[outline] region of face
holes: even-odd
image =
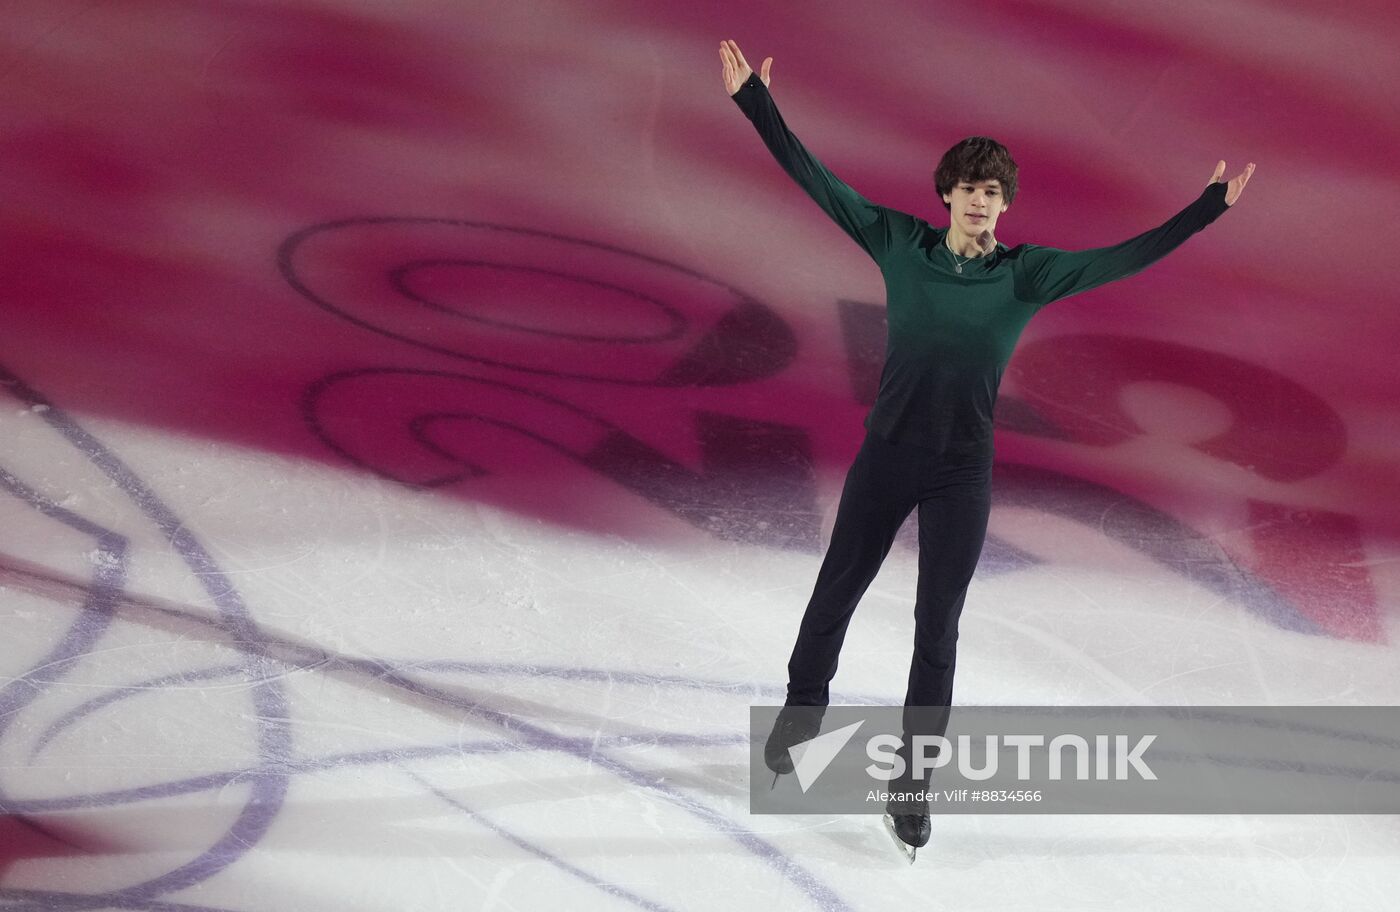
[[[976,237],[986,232],[994,233],[995,225],[1000,214],[1009,208],[1004,202],[1000,182],[996,180],[978,182],[960,181],[954,184],[951,192],[943,194],[943,200],[950,204],[950,222],[969,236]]]

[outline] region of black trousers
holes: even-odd
[[[906,695],[906,732],[944,735],[947,713],[929,710],[951,705],[960,613],[984,542],[990,506],[991,441],[939,452],[889,441],[869,431],[847,475],[829,545],[799,630],[789,664],[788,705],[826,706],[846,631],[856,606],[882,564],[901,525],[917,505],[919,529],[919,566],[915,610],[915,639]],[[913,711],[920,712],[918,723],[910,716]]]

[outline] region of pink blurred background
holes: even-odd
[[[704,530],[688,497],[736,505],[760,489],[801,500],[804,478],[842,474],[863,434],[883,290],[878,270],[782,173],[721,85],[718,41],[734,38],[753,65],[774,56],[772,92],[790,127],[829,167],[871,199],[946,225],[930,176],[940,153],[967,134],[993,135],[1009,145],[1021,168],[1020,194],[999,225],[999,240],[1078,248],[1114,243],[1160,223],[1196,196],[1222,158],[1230,174],[1259,163],[1243,199],[1215,224],[1147,273],[1049,307],[1030,324],[1002,388],[998,462],[1087,480],[1157,509],[1213,541],[1332,636],[1379,641],[1396,589],[1400,448],[1396,231],[1400,16],[1391,4],[1040,2],[839,4],[65,2],[6,3],[0,43],[0,276],[4,313],[0,368],[70,413],[335,465],[511,507],[566,526],[642,537],[667,529],[606,496],[619,481]],[[815,547],[812,536],[756,537],[754,546]]]

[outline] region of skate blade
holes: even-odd
[[[909,845],[902,840],[895,829],[892,815],[886,813],[883,818],[885,827],[895,845],[907,859],[908,863],[912,865],[915,861],[917,851],[917,847]]]

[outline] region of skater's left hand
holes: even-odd
[[[1228,181],[1225,199],[1227,206],[1232,205],[1239,198],[1256,165],[1252,162],[1247,164],[1245,170],[1238,175]],[[1226,161],[1220,160],[1209,183],[1219,182],[1226,168]]]
[[[722,64],[722,79],[726,90],[730,96],[734,96],[753,72],[734,40],[725,40],[720,42],[720,53]],[[771,83],[770,75],[773,58],[769,56],[761,63],[760,78],[765,87],[769,87]]]

